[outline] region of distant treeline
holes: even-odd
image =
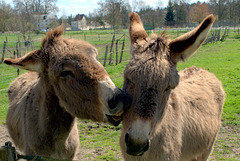
[[[167,7],[163,7],[161,0],[153,7],[146,5],[145,0],[133,0],[131,5],[128,1],[120,0],[99,0],[98,5],[100,6],[86,16],[87,18],[88,26],[91,26],[103,28],[111,28],[116,29],[128,27],[129,21],[128,16],[130,12],[135,11],[140,15],[146,29],[160,28],[164,27],[191,27],[195,26],[200,22],[209,14],[213,13],[216,18],[215,26],[240,26],[240,0],[211,0],[207,3],[203,2],[203,3],[200,2],[189,4],[187,0],[169,0]],[[0,3],[0,32],[16,31],[20,31],[25,34],[29,31],[35,30],[37,33],[36,27],[36,23],[32,15],[41,14],[54,14],[59,10],[56,5],[58,0],[13,0],[14,7],[3,0]],[[57,20],[51,23],[47,28],[54,28],[62,23],[67,24],[64,26],[69,26],[75,17],[74,15],[64,15]]]
[[[118,26],[128,26],[128,13],[132,11],[136,11],[140,15],[145,27],[149,29],[159,27],[159,28],[168,26],[171,27],[191,27],[195,26],[203,20],[206,16],[213,13],[216,18],[215,26],[236,26],[240,25],[240,0],[211,0],[207,3],[203,2],[204,3],[199,2],[190,4],[185,0],[169,0],[167,7],[162,7],[163,2],[159,1],[154,8],[146,4],[144,0],[132,0],[131,6],[127,1],[117,0],[102,0],[98,3],[100,8],[93,10],[95,11],[88,15],[89,25],[94,25],[90,23],[98,23],[98,25],[109,25],[113,28],[118,28]]]

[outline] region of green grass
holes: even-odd
[[[79,133],[80,137],[80,147],[85,151],[91,151],[91,149],[95,149],[95,154],[85,152],[85,158],[89,158],[93,157],[94,158],[90,160],[96,159],[97,161],[98,159],[105,160],[119,160],[120,151],[119,150],[119,138],[121,126],[116,127],[109,125],[105,124],[93,123],[90,121],[82,121],[82,124],[80,121],[79,125],[79,129],[82,129]],[[91,144],[88,143],[91,142]]]

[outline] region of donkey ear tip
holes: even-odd
[[[134,16],[139,15],[135,12],[131,12],[129,15],[130,18]]]
[[[140,19],[139,15],[135,12],[133,12],[129,14],[130,20],[131,21],[139,21]]]
[[[11,59],[9,58],[5,58],[3,61],[3,63],[8,64],[6,65],[11,65],[12,63]]]
[[[211,14],[207,16],[206,19],[211,21],[212,22],[216,21],[215,20],[215,18],[213,14]]]

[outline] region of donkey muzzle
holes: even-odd
[[[107,116],[109,122],[115,126],[118,126],[122,120],[124,112],[130,107],[132,101],[130,97],[131,96],[129,96],[121,90],[119,89],[120,93],[119,91],[112,99],[111,98],[108,102],[109,111],[111,115],[106,115],[106,118]]]
[[[144,153],[145,152],[149,149],[149,139],[148,139],[143,142],[138,142],[130,137],[131,136],[127,133],[125,136],[125,143],[127,148],[126,150],[127,154],[135,156],[142,156]]]

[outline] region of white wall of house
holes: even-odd
[[[71,29],[76,30],[78,29],[78,21],[71,21]]]
[[[83,18],[81,20],[71,21],[71,29],[74,30],[88,30],[87,21],[85,16],[83,16]]]

